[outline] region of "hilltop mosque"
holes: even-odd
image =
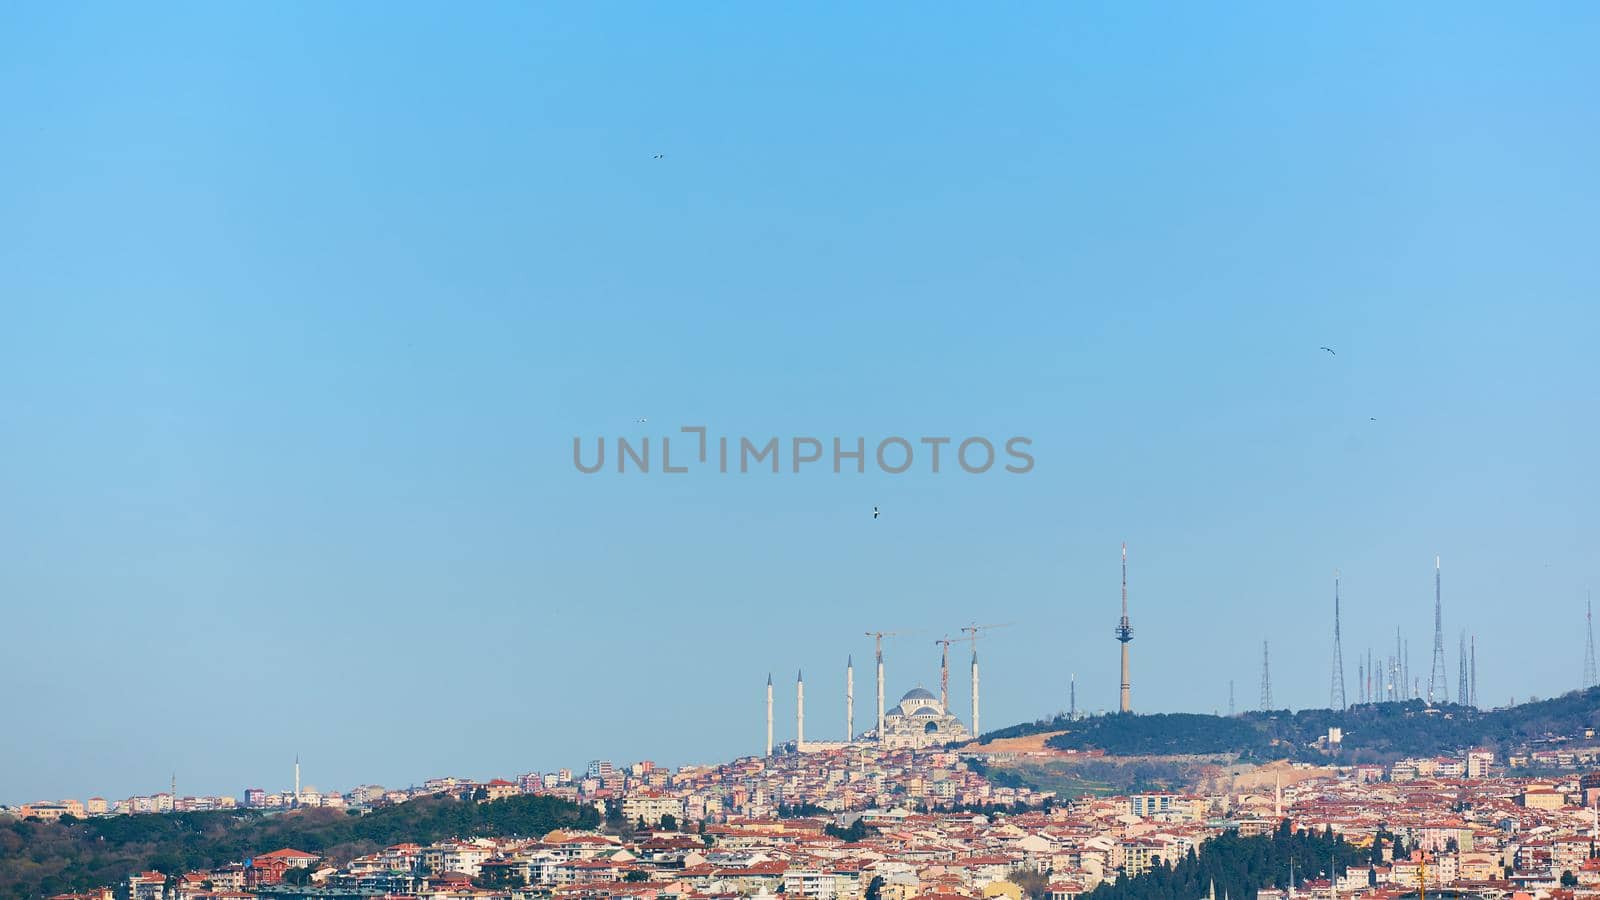
[[[973,737],[967,726],[948,711],[946,701],[920,686],[908,692],[892,707],[885,706],[882,656],[880,651],[877,658],[876,719],[882,726],[857,733],[855,728],[854,659],[847,660],[845,688],[845,740],[807,740],[805,729],[805,695],[803,673],[797,673],[795,689],[796,712],[795,739],[782,745],[783,751],[805,753],[847,748],[853,745],[874,743],[886,748],[923,749],[968,741]],[[766,730],[765,755],[772,756],[777,746],[774,742],[774,685],[769,674],[766,685]],[[975,721],[978,711],[978,678],[977,659],[973,654],[973,715]],[[941,696],[948,681],[947,659],[941,659]]]
[[[967,740],[970,735],[961,721],[949,713],[937,697],[925,688],[917,687],[904,695],[896,706],[885,712],[884,732],[879,743],[886,747],[919,749]]]

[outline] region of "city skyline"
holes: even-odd
[[[850,725],[854,720],[853,653],[848,653],[843,667],[845,674],[840,680],[841,698],[845,700],[845,710],[837,723],[825,719],[819,731],[815,722],[811,740],[805,740],[803,731],[804,681],[803,670],[797,671],[796,693],[788,707],[776,703],[771,674],[766,674],[766,755],[794,752],[792,748],[799,742],[818,748],[834,748],[841,745],[840,739],[851,733],[849,740],[869,745],[877,742],[865,735],[876,733],[876,726],[866,731],[852,733]],[[921,631],[886,634],[889,643],[884,652],[883,694],[894,696],[899,689],[895,676],[897,667],[893,658],[896,638],[902,643],[917,646]],[[657,760],[669,765],[703,765],[760,754],[742,752],[734,748],[719,756],[714,753],[704,758],[694,759],[663,759],[647,750],[633,756],[637,758]],[[1067,713],[1076,706],[1077,672],[1068,672],[1066,701],[1061,707],[1041,711],[1037,716],[1007,721],[994,726],[998,728],[1027,722],[1033,719]],[[963,695],[971,697],[972,682],[957,681],[952,687],[949,708],[952,713],[961,709],[959,701]],[[1425,683],[1418,679],[1409,686],[1409,692],[1399,700],[1419,700],[1431,705]],[[1574,684],[1545,696],[1553,696],[1593,686],[1588,680],[1588,655],[1584,654],[1584,670]],[[1481,703],[1481,708],[1490,709],[1506,705],[1512,702],[1528,702],[1542,698],[1536,694]],[[1119,712],[1115,705],[1109,704],[1078,711],[1079,715],[1111,715]],[[1275,701],[1273,709],[1332,709],[1328,704],[1285,704]],[[296,753],[293,760],[292,790],[297,796],[300,789],[300,755]],[[1223,715],[1222,708],[1151,710],[1145,712],[1187,712]],[[1476,682],[1476,639],[1474,635],[1469,658],[1456,661],[1466,666],[1469,659],[1474,686]],[[454,767],[448,766],[423,778],[435,778],[446,772],[454,773],[471,772],[471,766],[459,765]],[[121,796],[158,795],[160,793],[135,791],[114,791],[103,792],[108,799]],[[1435,593],[1431,599],[1430,617],[1438,615],[1442,608],[1442,593]],[[915,679],[910,690],[928,689],[929,685],[939,683],[937,665],[934,681]],[[560,767],[571,768],[575,759],[531,768],[529,772]],[[612,754],[595,752],[585,759],[625,758],[627,754]],[[1440,556],[1434,558],[1434,590],[1439,591]],[[357,780],[345,783],[348,788],[366,784],[384,784],[378,779]],[[1351,703],[1394,702],[1392,698],[1381,695],[1369,700],[1358,700]],[[202,794],[206,796],[231,795],[227,790],[213,787]],[[1120,673],[1108,676],[1114,690],[1120,695]],[[1226,685],[1229,702],[1226,715],[1232,715],[1232,679]],[[409,781],[399,781],[387,786],[416,786],[419,782],[414,777]],[[1586,601],[1584,610],[1585,638],[1588,639],[1589,608]],[[0,797],[0,804],[27,802],[19,798]],[[1439,703],[1464,705],[1462,698],[1446,699]],[[75,795],[81,797],[103,795],[79,790]],[[787,728],[777,727],[776,722],[790,722]],[[170,778],[176,784],[177,772],[172,771]],[[1380,653],[1375,658],[1381,661],[1385,657]],[[1298,664],[1306,664],[1303,657]],[[1124,543],[1123,550],[1125,560],[1126,547]]]
[[[1585,675],[1585,592],[1600,580],[1596,417],[1600,276],[1589,237],[1600,200],[1597,8],[1086,6],[922,10],[618,8],[489,3],[464,9],[406,3],[312,6],[7,5],[0,15],[0,505],[0,612],[10,677],[0,725],[29,739],[0,742],[0,799],[153,792],[168,782],[219,793],[304,753],[312,783],[397,782],[434,772],[520,772],[594,758],[712,761],[758,748],[762,678],[807,672],[811,736],[837,732],[846,656],[872,657],[870,630],[918,632],[886,639],[890,701],[919,684],[938,692],[939,640],[975,623],[1017,623],[982,637],[982,725],[990,730],[1065,709],[1073,672],[1079,709],[1117,708],[1117,548],[1130,545],[1131,708],[1202,712],[1249,707],[1267,640],[1275,705],[1327,704],[1332,630],[1329,573],[1338,568],[1345,662],[1410,649],[1410,682],[1430,683],[1435,555],[1443,556],[1442,634],[1469,633],[1482,706],[1573,689]],[[587,475],[572,466],[574,435],[680,440],[682,425],[745,436],[1028,436],[1028,473],[909,470]],[[966,641],[954,655],[950,708],[967,720]],[[862,668],[857,728],[877,715]],[[1445,686],[1460,642],[1445,640]]]

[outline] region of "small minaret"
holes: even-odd
[[[771,674],[769,673],[766,686],[766,743],[765,756],[771,757],[773,752],[773,686]]]
[[[296,755],[294,766],[294,806],[299,808],[301,800],[301,785],[300,762],[298,755]]]
[[[972,696],[972,733],[974,738],[981,735],[979,720],[980,713],[979,672],[978,655],[974,645],[971,662]]]
[[[797,684],[796,688],[797,704],[797,735],[796,748],[797,752],[803,751],[804,739],[804,692],[803,671],[797,673]]]
[[[847,731],[846,738],[847,742],[854,741],[853,710],[853,655],[847,658],[846,693],[846,721]]]

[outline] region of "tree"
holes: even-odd
[[[669,813],[662,815],[660,822],[661,829],[668,831],[676,831],[678,827],[676,817]]]
[[[1041,900],[1049,894],[1049,882],[1045,875],[1038,871],[1027,867],[1019,867],[1008,873],[1007,880],[1021,888],[1024,894],[1033,900]]]
[[[870,881],[864,893],[864,900],[881,900],[881,890],[884,883],[884,878],[880,875],[875,875]]]
[[[310,867],[294,867],[285,870],[282,877],[282,882],[289,885],[302,886],[310,883],[312,871]]]
[[[1578,886],[1578,880],[1572,871],[1568,870],[1563,872],[1560,878],[1560,885],[1564,888],[1572,888]]]
[[[625,882],[644,882],[649,880],[649,874],[643,870],[639,869],[630,869],[624,876]]]

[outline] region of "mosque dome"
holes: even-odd
[[[903,704],[909,701],[923,700],[924,701],[933,701],[937,699],[931,692],[921,687],[917,687],[907,693],[902,697],[900,702]]]

